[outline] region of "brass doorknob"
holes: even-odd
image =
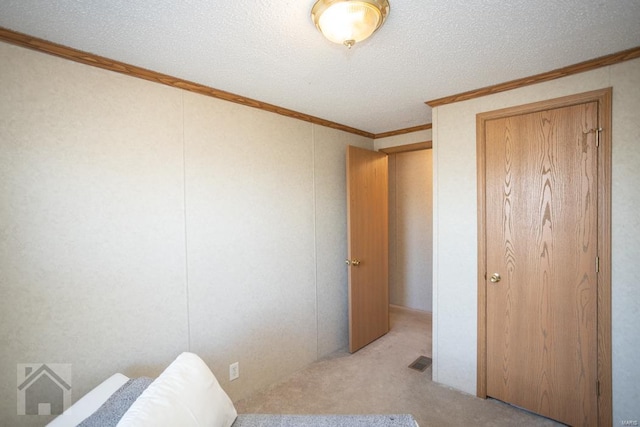
[[[361,261],[356,259],[351,260],[347,259],[345,261],[346,265],[349,265],[356,266],[360,265]]]
[[[501,277],[499,273],[495,273],[490,277],[490,281],[493,283],[496,283],[500,281],[501,279]]]

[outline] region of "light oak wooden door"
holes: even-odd
[[[598,148],[596,144],[598,121],[598,103],[590,102],[555,109],[489,120],[485,123],[486,141],[486,247],[487,395],[570,425],[596,425],[598,417],[597,386],[597,313],[598,293],[596,268],[598,228]]]
[[[347,190],[348,242],[349,346],[350,352],[354,352],[389,332],[388,245],[388,166],[386,154],[349,146],[347,150]]]

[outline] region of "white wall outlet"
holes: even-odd
[[[239,362],[235,362],[229,366],[229,380],[232,381],[238,378],[239,378]]]

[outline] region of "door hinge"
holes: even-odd
[[[595,263],[595,269],[596,273],[599,273],[599,258],[600,257],[596,256]]]
[[[600,382],[599,379],[596,383],[596,386],[597,396],[600,396],[601,394]]]
[[[585,134],[594,133],[595,135],[596,148],[597,147],[599,147],[600,143],[600,135],[603,130],[604,129],[600,127],[598,128],[594,128],[587,131],[583,132]]]

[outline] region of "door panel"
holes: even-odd
[[[349,146],[347,150],[347,201],[348,223],[348,257],[351,261],[349,267],[349,351],[354,352],[385,334],[389,331],[388,248],[388,167],[386,154]]]
[[[598,127],[596,101],[572,106],[490,120],[486,122],[485,132],[486,144],[486,196],[487,348],[487,395],[571,425],[595,425],[597,421],[597,277],[595,263],[597,252],[597,163],[596,132],[588,132]],[[500,274],[500,281],[493,283],[490,276]]]

